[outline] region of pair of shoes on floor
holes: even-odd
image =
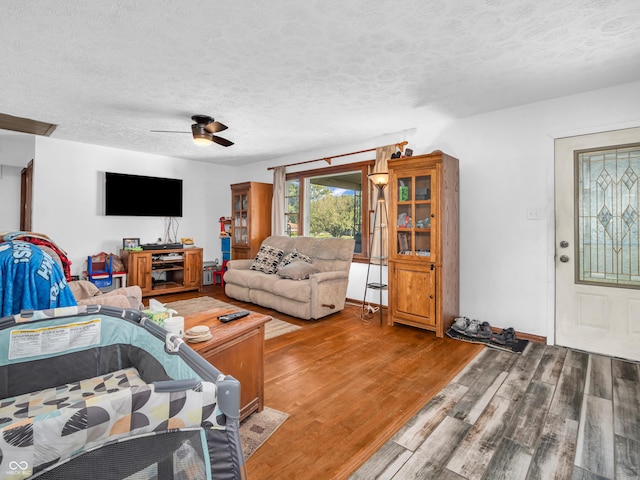
[[[515,330],[511,327],[503,329],[501,333],[497,333],[492,335],[491,340],[496,343],[502,345],[506,345],[511,344],[516,342],[517,340],[515,333]]]
[[[452,325],[452,329],[466,336],[474,338],[491,339],[492,335],[492,330],[490,325],[487,321],[481,322],[478,320],[465,317],[457,317]]]

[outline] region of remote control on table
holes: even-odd
[[[218,318],[221,322],[226,323],[249,315],[251,313],[247,310],[243,310],[241,311],[235,312],[220,316]]]

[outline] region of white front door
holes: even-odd
[[[555,243],[556,281],[556,344],[586,351],[640,361],[640,128],[635,128],[557,139],[555,143],[555,167],[556,231]]]

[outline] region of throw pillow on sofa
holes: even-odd
[[[278,275],[282,278],[295,280],[299,280],[308,279],[311,274],[320,272],[319,268],[312,264],[304,261],[295,261],[278,270]]]
[[[284,251],[278,248],[270,246],[266,246],[262,245],[250,268],[251,270],[255,270],[270,274],[276,273],[278,266],[284,255]]]
[[[277,270],[279,271],[284,267],[296,261],[303,261],[309,263],[313,262],[312,261],[310,256],[303,254],[299,252],[294,248],[292,252],[288,253],[283,257],[278,266]]]

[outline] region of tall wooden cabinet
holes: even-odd
[[[389,321],[391,325],[398,323],[434,331],[438,337],[443,337],[453,321],[459,314],[459,171],[458,160],[439,151],[433,153],[389,161]]]
[[[273,189],[271,184],[256,182],[246,182],[231,185],[232,203],[232,236],[231,255],[232,259],[250,259],[255,257],[263,240],[271,234],[271,217]]]
[[[133,251],[121,250],[121,257],[127,269],[128,284],[140,286],[143,296],[157,295],[202,289],[203,255],[203,249],[198,247],[182,249],[168,249]]]

